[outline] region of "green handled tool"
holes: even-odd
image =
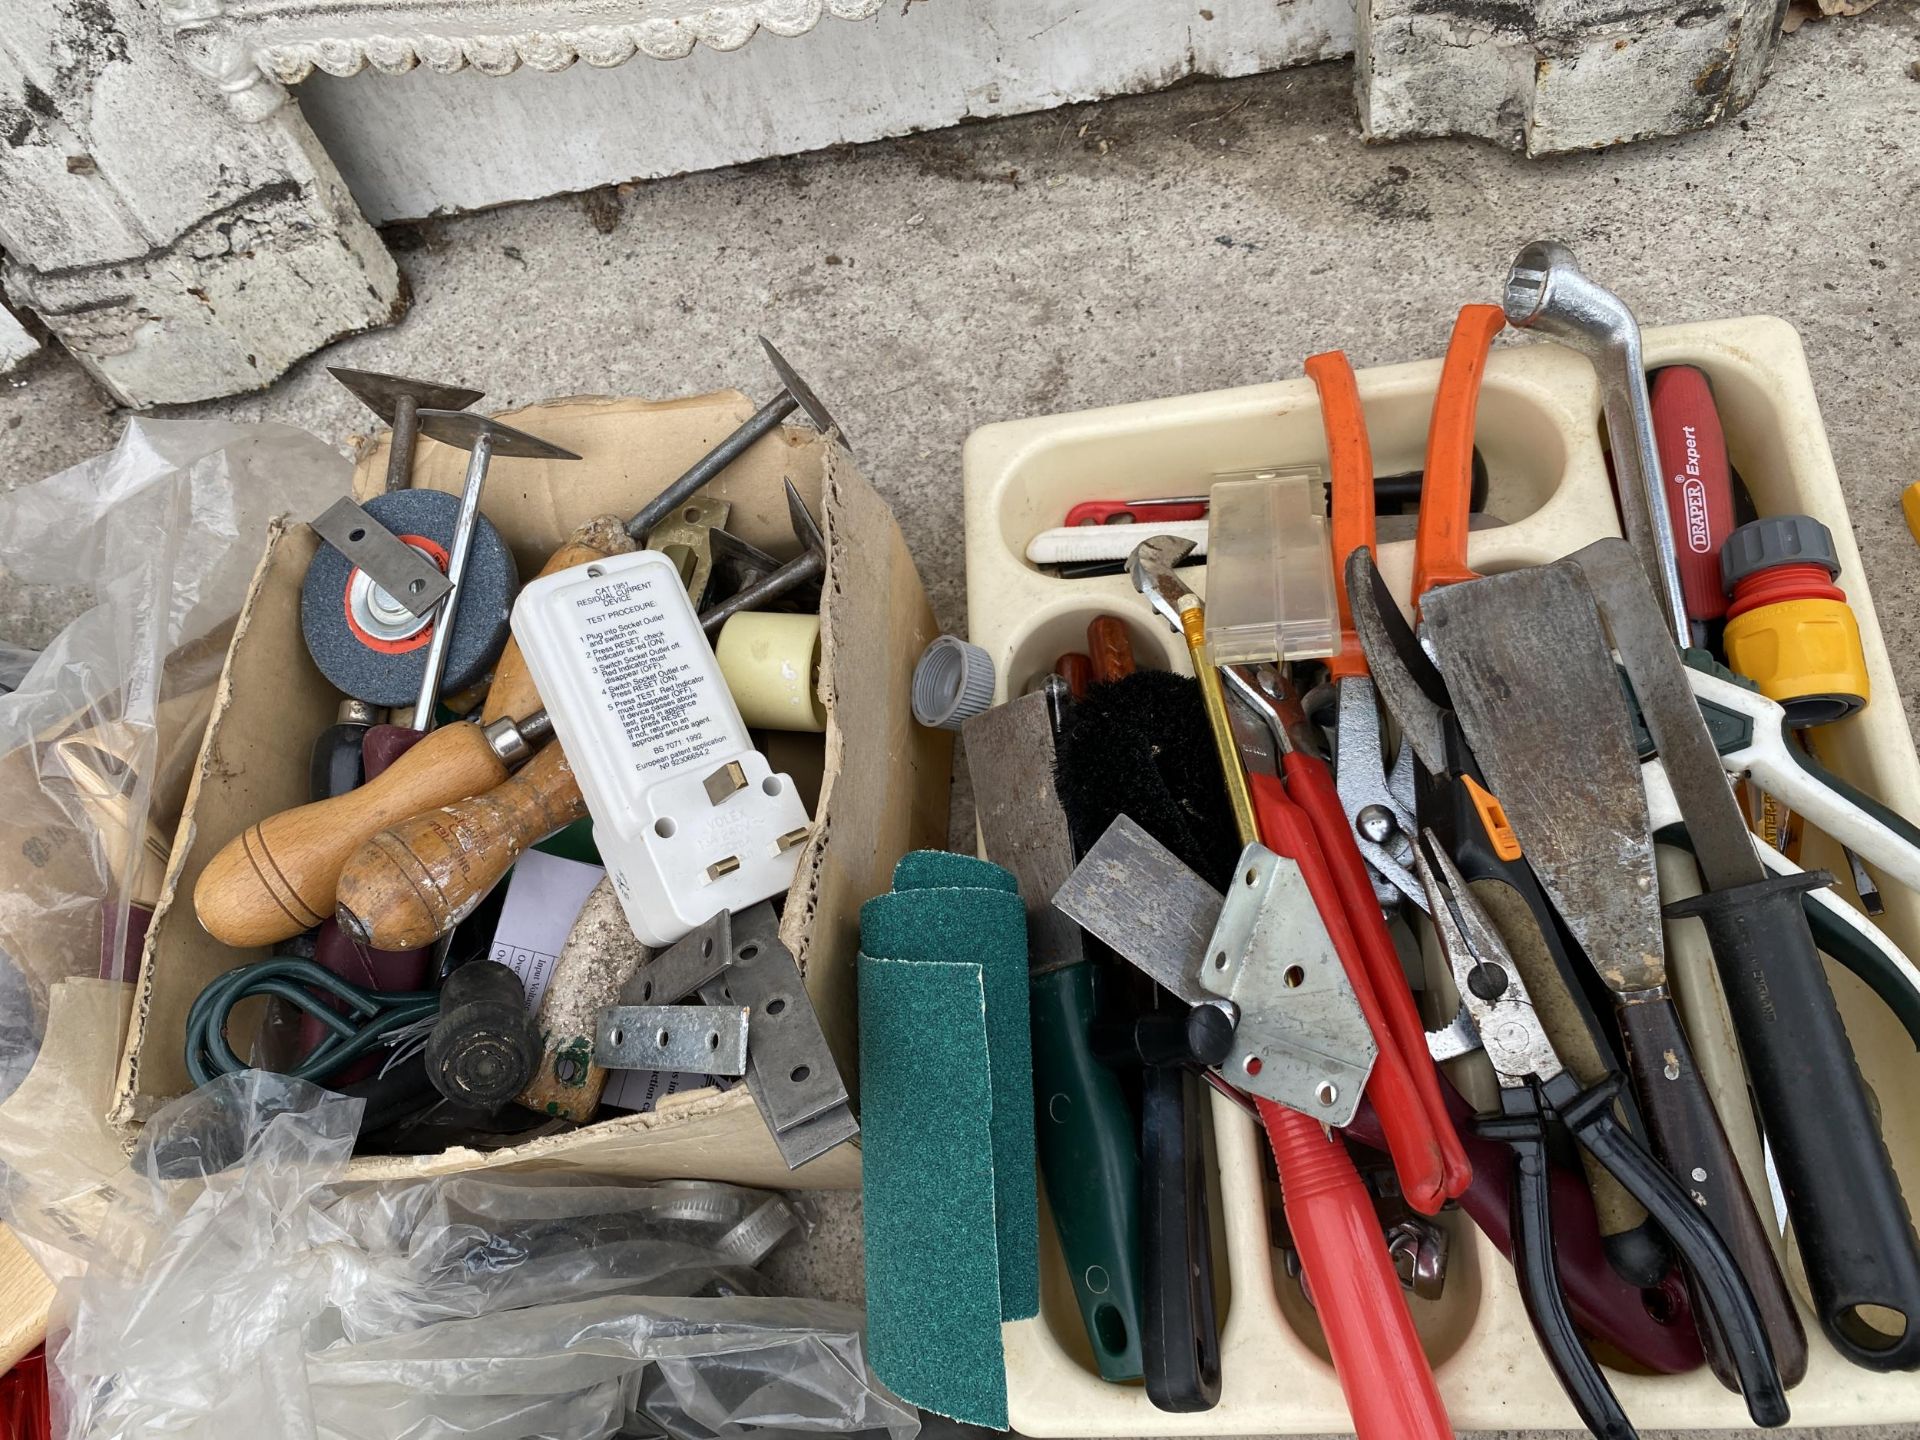
[[[1031,1013],[1038,1149],[1041,1175],[1099,1374],[1110,1382],[1142,1377],[1142,1286],[1139,1131],[1116,1074],[1097,1057],[1092,1039],[1098,977],[1079,927],[1052,907],[1051,896],[1073,871],[1075,860],[1067,819],[1053,788],[1060,696],[1053,687],[989,709],[967,721],[963,733],[986,856],[1016,875],[1028,917]]]

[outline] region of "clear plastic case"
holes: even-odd
[[[1326,518],[1319,510],[1320,473],[1314,466],[1218,475],[1211,489],[1205,635],[1209,649],[1219,664],[1312,659],[1332,654],[1337,645],[1338,619]]]

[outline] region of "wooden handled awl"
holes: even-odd
[[[543,710],[519,722],[503,721],[484,727],[465,723],[445,726],[417,744],[377,779],[343,795],[281,812],[248,828],[216,854],[195,885],[194,904],[201,925],[218,941],[243,948],[271,944],[316,926],[334,913],[339,875],[350,856],[368,837],[415,814],[493,789],[552,729]]]
[[[490,791],[414,815],[378,832],[352,853],[339,877],[336,914],[344,932],[376,950],[402,950],[426,945],[453,929],[491,891],[525,849],[586,814],[585,803],[563,750],[549,744],[521,770]]]
[[[631,552],[636,546],[620,517],[608,514],[594,517],[578,527],[544,565],[539,574],[545,576],[611,555]],[[504,717],[528,713],[542,705],[516,640],[510,637],[494,666],[491,683],[481,714],[482,724]]]

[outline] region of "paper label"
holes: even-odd
[[[664,565],[646,565],[606,579],[573,601],[578,627],[575,633],[604,706],[630,751],[634,772],[673,773],[731,750],[731,736],[722,718],[731,708],[676,573]]]
[[[588,897],[605,872],[601,867],[533,850],[522,855],[513,868],[489,958],[515,971],[526,990],[530,1009],[537,1013],[558,957]],[[729,1089],[738,1081],[728,1077],[646,1070],[611,1071],[602,1098],[603,1104],[644,1113],[652,1111],[666,1096],[699,1089]]]
[[[599,866],[529,850],[514,865],[489,957],[513,970],[525,987],[529,1008],[537,1012],[566,939],[587,898],[605,871]]]

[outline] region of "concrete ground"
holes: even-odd
[[[1354,131],[1346,68],[1331,66],[1222,83],[639,186],[622,195],[557,199],[390,232],[415,298],[400,326],[339,343],[264,393],[183,411],[292,422],[339,441],[365,424],[364,411],[324,373],[325,362],[446,377],[485,388],[489,407],[586,392],[673,396],[733,385],[759,395],[772,385],[752,337],[765,330],[805,369],[856,441],[863,466],[896,509],[944,624],[965,626],[959,450],[968,431],[988,421],[1224,387],[1296,374],[1303,355],[1339,346],[1360,366],[1439,354],[1459,303],[1492,298],[1508,257],[1527,238],[1558,235],[1649,324],[1750,313],[1781,314],[1801,330],[1910,719],[1920,686],[1920,550],[1901,522],[1899,491],[1919,476],[1920,252],[1920,12],[1911,0],[1885,0],[1864,18],[1813,24],[1782,42],[1769,84],[1747,115],[1713,132],[1598,154],[1531,162],[1477,143],[1435,141],[1367,149]],[[0,385],[0,489],[27,482],[111,445],[123,421],[74,365],[54,354]],[[786,1262],[797,1283],[850,1299],[859,1297],[857,1212],[831,1199],[813,1244]],[[0,582],[0,639],[37,646],[62,624],[75,600]]]

